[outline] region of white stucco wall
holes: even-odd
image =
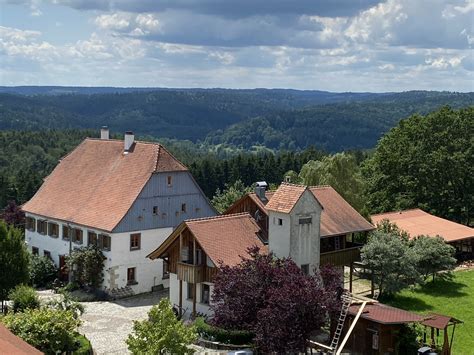
[[[170,280],[169,278],[170,286],[169,293],[170,301],[172,305],[179,305],[179,281],[176,274],[170,273]],[[209,305],[201,303],[201,288],[202,284],[198,283],[196,287],[197,298],[196,301],[196,311],[203,314],[212,315]],[[192,300],[188,299],[187,290],[187,282],[183,281],[183,295],[182,306],[186,309],[185,318],[187,318],[191,315],[193,308],[193,304]],[[211,297],[213,292],[213,283],[205,283],[210,285],[210,291]],[[212,298],[211,301],[212,304]]]
[[[153,286],[163,284],[164,287],[169,287],[169,279],[162,279],[163,262],[161,259],[151,260],[145,257],[158,247],[172,232],[172,228],[161,228],[149,230],[114,234],[111,235],[112,239],[111,248],[105,268],[105,274],[104,283],[106,287],[111,287],[110,280],[111,273],[116,275],[116,287],[123,287],[127,285],[127,268],[136,267],[136,278],[137,284],[130,286],[135,293],[149,292]],[[130,251],[130,234],[141,233],[141,249]]]
[[[298,266],[308,264],[310,273],[319,266],[320,258],[320,220],[322,211],[321,207],[310,191],[305,191],[298,201],[295,205],[292,211],[288,214],[274,211],[269,211],[269,248],[277,257],[291,257]],[[311,224],[299,224],[300,218],[311,218]],[[283,221],[283,225],[278,224],[279,217]]]
[[[160,245],[172,231],[172,228],[162,228],[142,231],[136,231],[128,233],[104,233],[111,237],[111,251],[102,251],[106,258],[104,269],[104,282],[103,286],[107,288],[119,288],[127,286],[127,268],[136,267],[136,278],[137,284],[130,286],[135,293],[149,292],[153,286],[163,284],[164,287],[169,287],[169,279],[162,279],[163,262],[161,259],[157,260],[151,260],[145,257]],[[45,250],[49,251],[55,264],[59,267],[59,255],[69,255],[70,242],[62,239],[62,222],[51,219],[47,220],[59,224],[59,237],[55,238],[35,232],[26,230],[25,239],[28,245],[28,249],[31,251],[33,247],[38,247],[40,255],[44,255]],[[99,234],[104,232],[86,227],[70,224],[71,228],[79,228],[83,230],[83,244],[78,244],[71,242],[72,249],[87,245],[87,235],[88,231],[93,231]],[[130,233],[141,233],[141,249],[132,251],[130,249]],[[111,274],[115,276],[115,284],[111,285]],[[26,214],[38,220],[43,218],[30,214]]]
[[[290,253],[290,229],[291,231],[290,215],[274,211],[269,211],[269,250],[273,252],[277,257],[288,257]],[[278,219],[282,219],[282,225],[278,225]]]

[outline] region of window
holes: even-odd
[[[283,224],[283,220],[280,218],[277,219],[277,224],[280,226],[284,225]]]
[[[52,259],[50,251],[44,250],[43,255],[44,253],[44,256],[50,259]]]
[[[302,266],[301,264],[301,269],[305,275],[309,275],[309,264],[303,264]]]
[[[103,250],[110,251],[111,249],[111,240],[110,236],[103,234],[99,234],[99,248]]]
[[[37,220],[37,229],[38,233],[45,235],[47,234],[47,222],[43,220]]]
[[[159,213],[158,206],[153,206],[152,211],[153,215],[158,215]]]
[[[98,246],[98,242],[97,233],[96,233],[92,231],[88,231],[88,243],[89,247],[91,245]]]
[[[310,217],[306,218],[300,218],[299,220],[299,224],[311,224],[312,222],[312,218]]]
[[[32,247],[32,254],[35,255],[39,255],[39,248],[36,247]]]
[[[184,213],[186,213],[186,203],[182,203],[181,207],[181,211]]]
[[[207,284],[201,284],[201,303],[208,304],[209,304],[210,298],[210,286]]]
[[[190,283],[187,283],[187,299],[193,300],[194,292],[194,284]]]
[[[163,274],[162,278],[164,279],[168,279],[170,274],[169,271],[169,265],[167,261],[163,260],[163,271],[162,276]]]
[[[127,283],[128,285],[133,284],[137,284],[136,277],[136,268],[134,267],[127,269]]]
[[[36,229],[36,222],[35,218],[30,217],[26,217],[26,224],[25,226],[27,230],[32,231],[34,232]]]
[[[171,187],[172,185],[172,176],[167,176],[167,183],[168,187]]]
[[[139,233],[135,233],[130,235],[130,250],[138,250],[140,249],[141,239],[141,234]]]
[[[62,228],[63,230],[62,235],[62,239],[67,240],[69,240],[70,236],[70,232],[71,228],[70,229],[67,225],[63,225]]]
[[[83,242],[83,233],[82,229],[76,228],[74,228],[73,231],[73,242],[78,244],[82,244]]]
[[[48,235],[52,237],[57,238],[59,235],[59,225],[55,223],[49,222],[48,225]]]

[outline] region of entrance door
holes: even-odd
[[[64,255],[60,255],[59,258],[59,279],[64,282],[68,281],[69,277],[69,272],[67,268],[66,261],[66,256]]]

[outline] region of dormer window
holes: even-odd
[[[167,186],[170,187],[172,186],[172,176],[167,176]]]

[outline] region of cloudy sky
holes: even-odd
[[[136,86],[149,87],[217,87],[240,88],[269,87],[347,91],[398,91],[418,89],[461,91],[474,91],[474,0],[167,0],[0,0],[0,85]]]

